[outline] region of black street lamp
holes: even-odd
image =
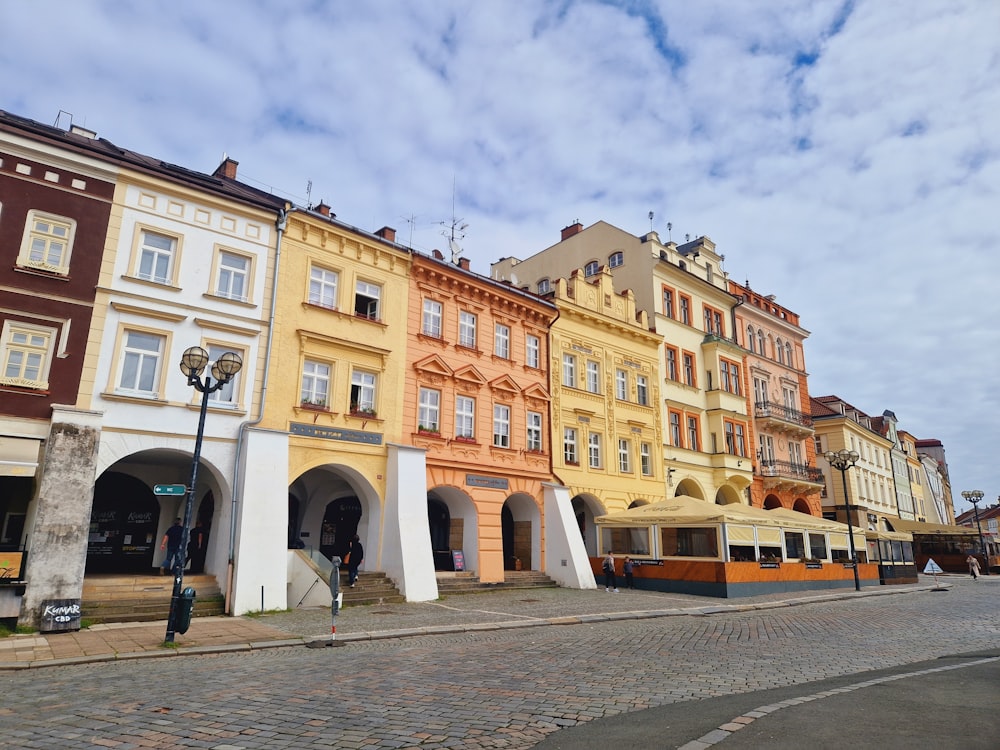
[[[856,591],[860,591],[860,582],[858,568],[858,562],[851,519],[851,509],[846,474],[847,469],[855,466],[860,456],[857,451],[849,451],[845,448],[837,452],[827,451],[824,455],[830,466],[839,470],[842,475],[849,536],[850,549],[853,566],[853,572]]]
[[[209,353],[197,345],[184,351],[180,365],[181,372],[187,377],[188,383],[202,393],[199,421],[195,443],[190,483],[186,489],[186,501],[180,554],[174,560],[174,582],[165,638],[165,642],[173,642],[176,631],[186,555],[190,534],[190,526],[207,410],[208,395],[226,386],[242,368],[242,358],[234,352],[226,352],[212,365],[211,376],[200,377],[209,362]]]
[[[984,558],[984,568],[983,573],[989,576],[989,559],[986,550],[978,512],[978,503],[982,501],[984,497],[984,492],[980,490],[974,490],[970,491],[965,491],[961,492],[962,497],[968,502],[972,503],[974,508],[974,515],[978,531],[979,541],[979,549],[980,553]]]

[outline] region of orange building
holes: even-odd
[[[459,561],[484,582],[503,582],[505,569],[545,570],[543,483],[552,483],[549,425],[548,328],[558,315],[554,306],[533,294],[470,272],[466,259],[455,264],[414,254],[409,287],[405,395],[402,411],[403,441],[426,451],[427,508],[435,570],[452,570]]]

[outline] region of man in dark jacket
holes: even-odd
[[[364,557],[364,551],[358,535],[354,535],[349,545],[347,554],[348,562],[348,582],[350,587],[354,587],[358,577],[358,568],[363,563]]]
[[[183,565],[184,559],[182,555],[181,549],[183,541],[183,529],[180,518],[176,518],[174,523],[166,532],[161,542],[161,550],[165,551],[166,555],[161,566],[163,575],[171,573],[176,565]]]

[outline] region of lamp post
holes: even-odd
[[[191,519],[207,410],[208,395],[226,386],[242,368],[242,358],[233,352],[223,353],[211,367],[211,375],[201,376],[209,361],[209,354],[203,348],[196,346],[184,350],[179,368],[187,378],[188,385],[193,387],[202,394],[198,426],[195,443],[190,482],[186,489],[186,501],[180,554],[174,560],[174,582],[165,638],[165,642],[174,642],[187,548],[189,541]]]
[[[978,531],[979,541],[979,549],[980,553],[984,558],[984,574],[989,576],[989,559],[986,552],[980,521],[978,514],[978,503],[984,499],[984,492],[980,490],[973,490],[971,491],[963,491],[961,494],[966,501],[972,503],[974,508],[974,515]]]
[[[842,475],[849,536],[849,543],[853,567],[853,572],[856,591],[860,591],[860,584],[857,555],[854,542],[854,536],[851,521],[851,509],[846,474],[847,469],[855,466],[860,456],[857,451],[849,451],[845,448],[837,452],[827,451],[824,455],[830,466],[839,470]]]

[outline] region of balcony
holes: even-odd
[[[765,426],[776,431],[785,433],[799,439],[809,436],[815,433],[811,416],[807,414],[786,406],[765,401],[754,403],[754,417],[760,426]]]
[[[810,493],[825,486],[825,480],[822,470],[803,464],[780,460],[762,460],[759,465],[759,473],[764,479],[764,486],[766,490],[785,490],[800,493]]]

